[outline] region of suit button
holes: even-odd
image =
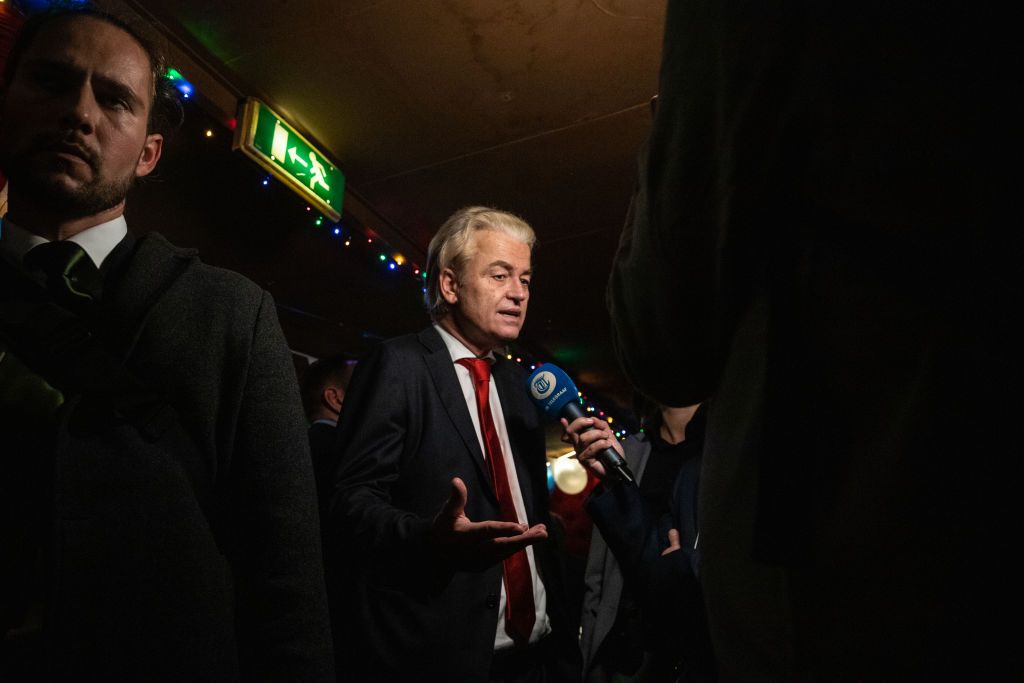
[[[486,604],[486,608],[496,608],[499,604],[499,595],[493,594],[487,595]]]

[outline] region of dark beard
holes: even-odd
[[[49,174],[35,172],[30,161],[23,158],[1,160],[12,190],[38,207],[46,207],[47,211],[63,218],[81,218],[95,215],[113,207],[124,200],[135,179],[133,174],[126,178],[103,181],[99,179],[97,169],[93,166],[93,179],[90,183],[74,188],[69,188]]]

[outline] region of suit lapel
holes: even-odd
[[[641,481],[649,456],[651,449],[650,440],[642,434],[637,436],[637,442],[635,447],[626,450],[625,457],[627,464],[634,474],[638,484]]]
[[[114,257],[106,274],[105,295],[102,306],[108,324],[116,330],[121,341],[124,358],[129,355],[156,304],[186,269],[198,261],[195,250],[176,248],[158,233],[150,233],[137,240],[129,236],[117,246],[108,259]],[[103,265],[106,272],[108,263]]]
[[[698,490],[701,461],[700,457],[692,457],[682,464],[676,482],[676,489],[677,509],[675,510],[676,526],[682,535],[682,542],[692,547],[698,530],[697,523],[697,490]]]
[[[481,482],[485,482],[487,494],[496,502],[496,497],[490,479],[489,471],[481,450],[478,438],[474,429],[465,399],[458,381],[451,356],[441,337],[432,326],[420,332],[419,337],[425,348],[424,360],[441,401],[455,429],[479,472]]]
[[[116,279],[123,271],[138,242],[134,236],[129,232],[125,236],[110,252],[99,268],[105,279]]]

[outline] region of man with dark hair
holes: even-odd
[[[309,426],[308,432],[316,482],[322,526],[326,520],[333,488],[333,477],[337,462],[334,446],[336,435],[336,427],[355,362],[343,354],[317,360],[308,367],[302,377],[300,387],[303,405]]]
[[[4,456],[0,464],[0,679],[201,680],[330,680],[332,667],[312,478],[295,375],[269,294],[237,274],[207,266],[190,250],[177,249],[156,233],[136,239],[126,232],[125,194],[135,180],[154,171],[169,125],[180,119],[162,101],[162,59],[130,29],[103,14],[63,10],[30,21],[14,50],[0,97],[0,165],[10,180],[9,210],[0,230],[0,425]]]
[[[336,425],[355,362],[346,356],[338,355],[316,360],[303,372],[300,387],[303,405],[309,423],[329,422],[332,426]]]

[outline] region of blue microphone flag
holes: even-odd
[[[562,408],[569,402],[578,400],[578,390],[574,383],[564,371],[549,363],[538,367],[527,379],[527,386],[531,397],[535,404],[545,412],[551,418],[558,419],[561,415]]]

